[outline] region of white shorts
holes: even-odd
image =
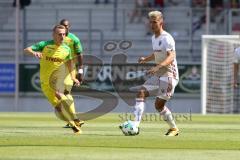
[[[150,96],[155,96],[161,99],[168,100],[171,98],[174,92],[175,88],[179,81],[171,77],[161,77],[153,76],[146,80],[145,83],[141,86],[143,87],[149,92]]]

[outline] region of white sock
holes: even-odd
[[[175,123],[174,119],[170,110],[165,106],[164,105],[164,109],[160,112],[161,113],[159,114],[163,116],[163,120],[167,122],[171,129],[172,128],[177,128],[176,124]]]
[[[134,120],[136,126],[139,127],[141,121],[145,106],[145,102],[143,98],[136,98],[136,103],[134,107],[134,111],[133,113],[135,117]]]

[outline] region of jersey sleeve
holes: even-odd
[[[35,44],[31,46],[32,50],[35,51],[42,51],[44,48],[48,43],[47,41],[42,41],[40,42]]]
[[[174,38],[169,37],[165,37],[164,42],[164,47],[166,51],[175,51],[175,43],[173,39]]]
[[[71,52],[71,50],[68,46],[67,50],[68,48],[68,53],[69,53],[65,60],[72,60],[73,58]]]
[[[80,42],[79,38],[75,37],[74,42],[74,49],[76,54],[82,54],[83,51],[81,42]]]

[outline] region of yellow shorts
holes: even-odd
[[[42,91],[46,97],[53,107],[55,107],[62,101],[57,98],[55,92],[56,92],[52,87],[51,88],[49,84],[41,84],[41,87]]]

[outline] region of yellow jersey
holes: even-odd
[[[48,41],[42,41],[31,46],[31,47],[33,51],[37,51],[42,53],[42,57],[40,60],[40,79],[41,83],[48,84],[49,84],[51,80],[50,80],[53,73],[60,70],[61,68],[63,69],[67,68],[65,66],[65,64],[67,61],[72,59],[71,50],[67,45],[63,43],[63,44],[59,46],[55,45],[54,41],[52,40]],[[67,75],[62,75],[63,77]]]
[[[76,36],[72,33],[67,33],[69,34],[65,37],[64,42],[66,45],[70,47],[72,56],[73,57],[77,56],[77,55],[82,53],[83,51],[82,45],[78,37]]]

